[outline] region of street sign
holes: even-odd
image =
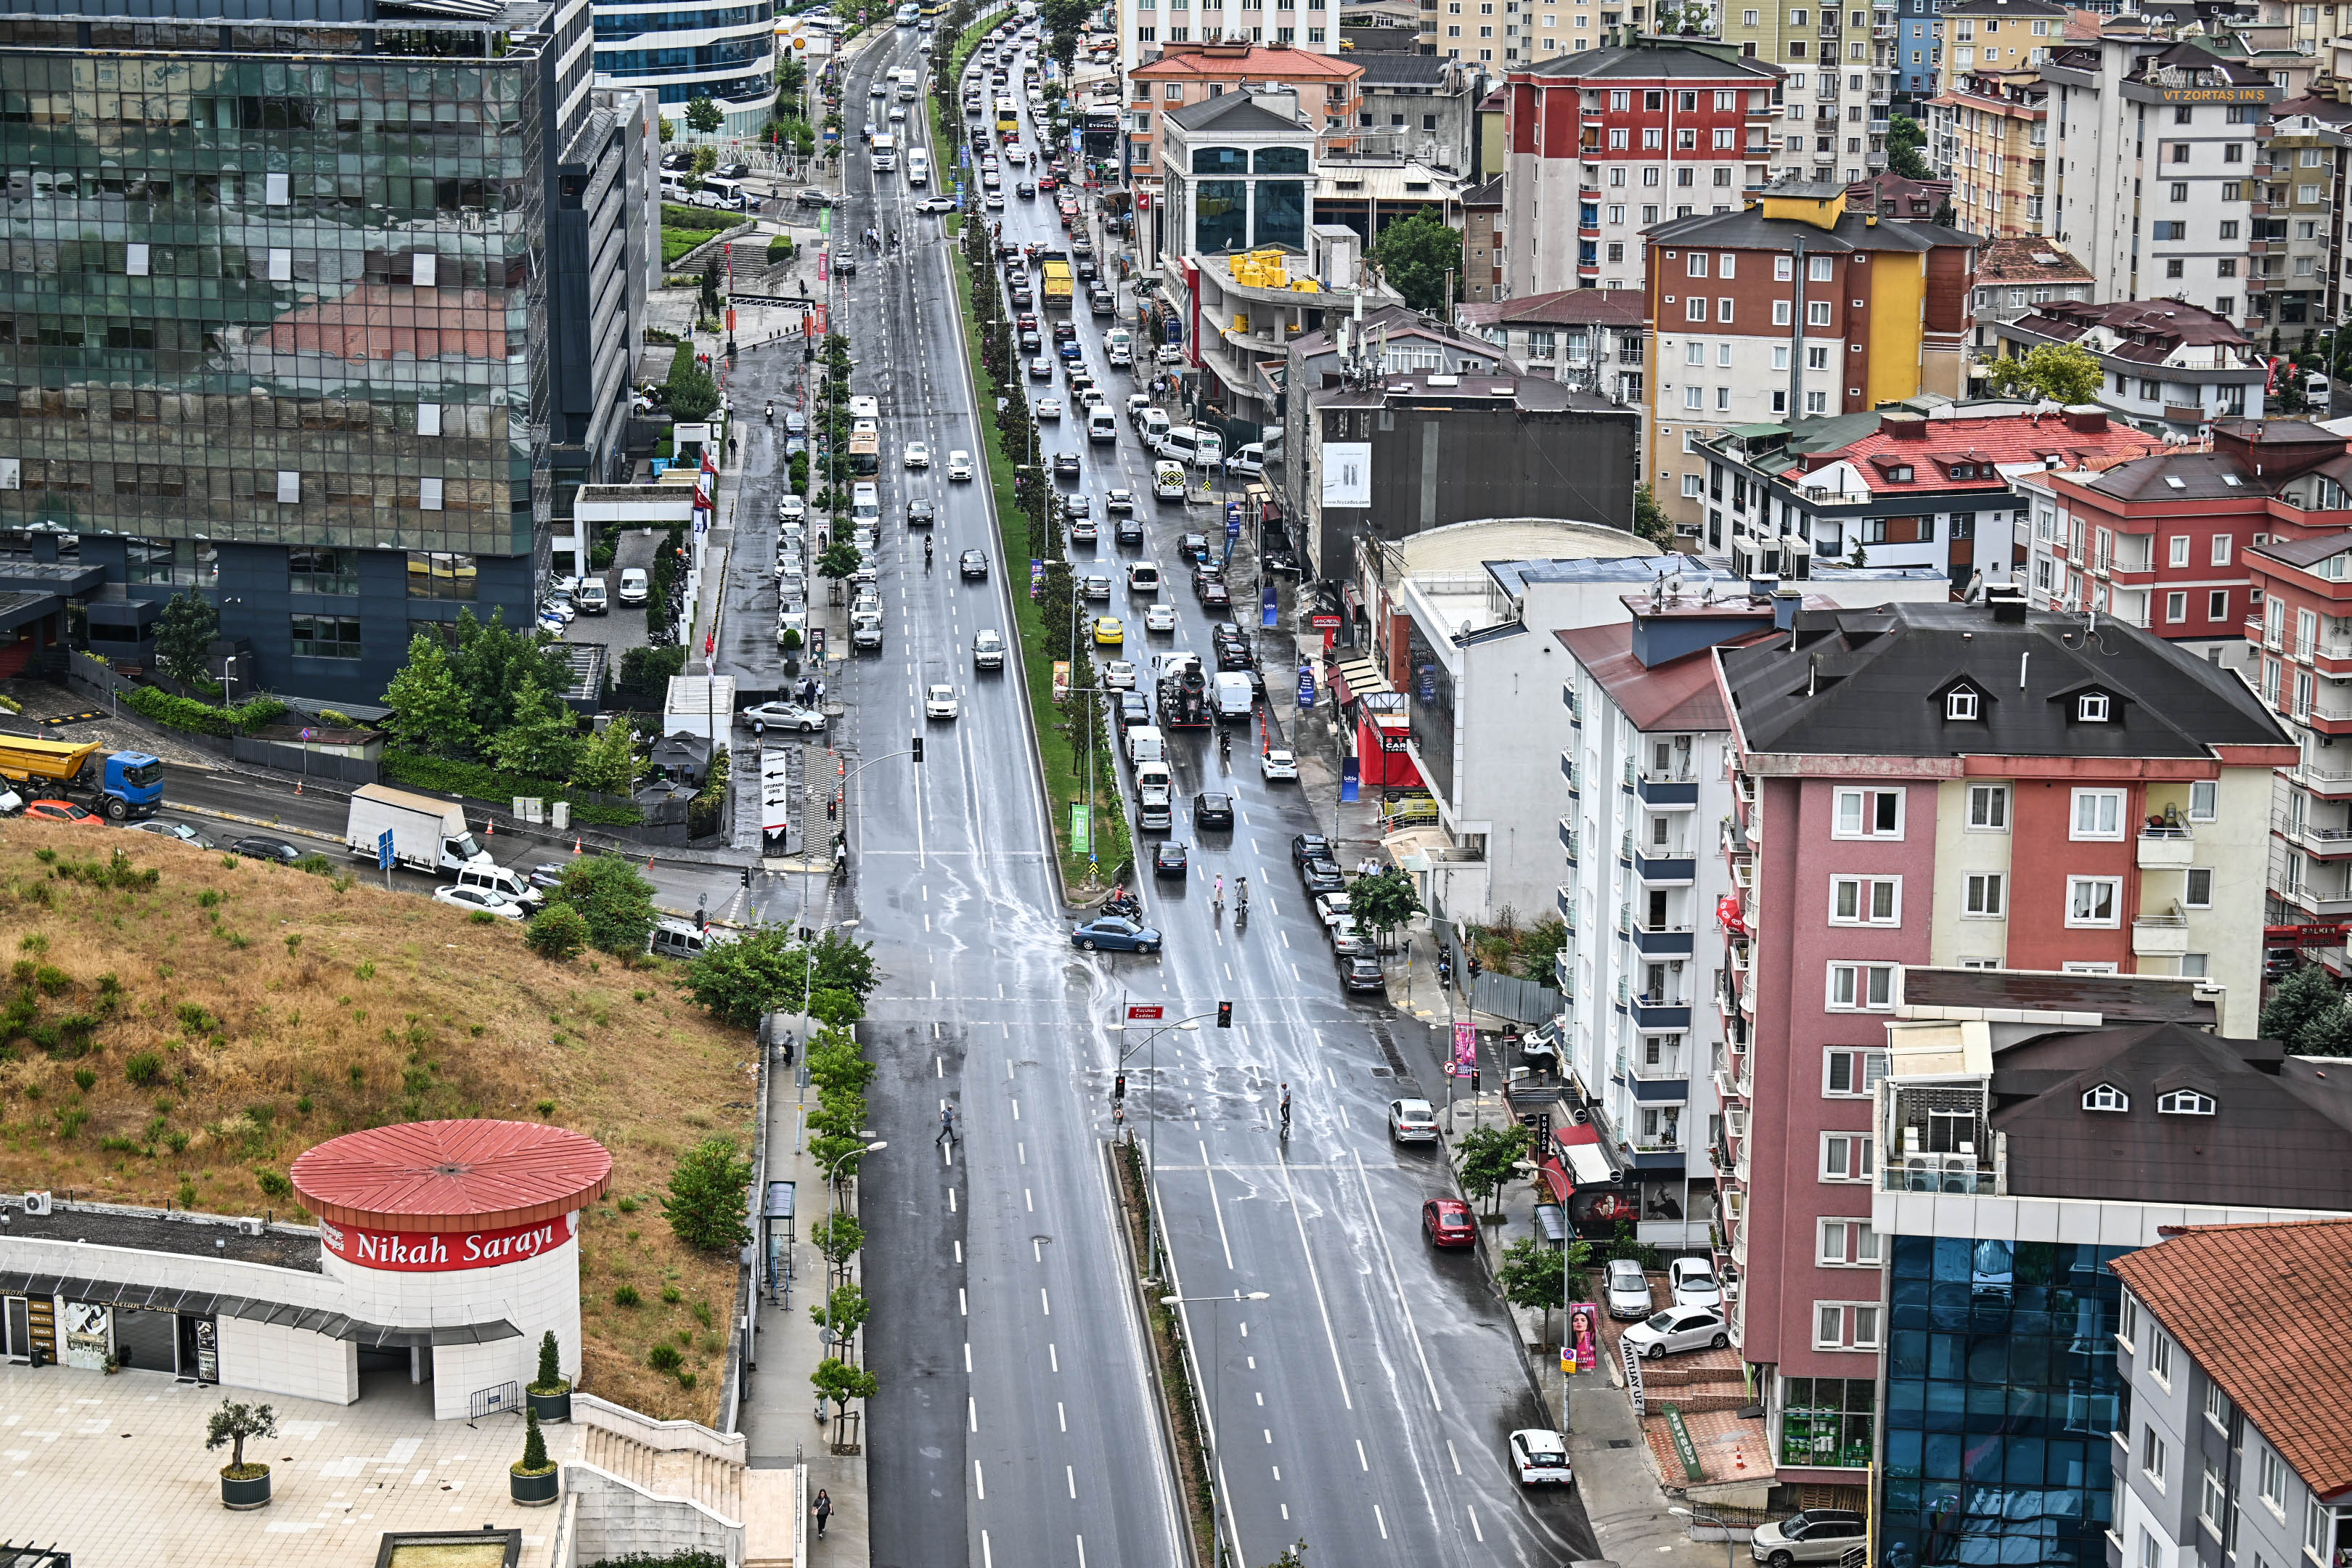
[[[394,838],[392,829],[385,829],[380,834],[377,843],[377,856],[380,869],[389,871],[394,864]]]
[[[1090,834],[1089,809],[1086,805],[1075,803],[1070,806],[1072,847],[1074,852],[1092,854]]]
[[[1241,531],[1241,519],[1238,506],[1228,505],[1225,524],[1225,534],[1228,541],[1237,540]]]
[[[1312,709],[1316,700],[1316,687],[1314,668],[1311,663],[1302,662],[1299,668],[1298,700],[1301,710]]]
[[[1129,1004],[1126,1015],[1128,1022],[1160,1021],[1164,1017],[1164,1006],[1158,1005]]]
[[[1276,627],[1278,616],[1277,591],[1274,584],[1268,583],[1263,586],[1261,593],[1262,627],[1270,629]]]

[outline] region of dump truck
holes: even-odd
[[[495,864],[469,831],[462,806],[456,803],[370,784],[352,791],[344,841],[352,855],[373,860],[378,858],[381,836],[388,830],[392,835],[394,863],[433,876],[453,875],[468,866]]]
[[[108,752],[99,742],[72,742],[0,735],[0,773],[25,799],[63,798],[85,804],[116,822],[149,817],[161,806],[163,798],[163,764],[159,757],[138,752]]]
[[[1042,281],[1041,297],[1043,307],[1048,310],[1071,308],[1074,292],[1074,280],[1069,253],[1066,250],[1047,250],[1040,253],[1038,259]]]

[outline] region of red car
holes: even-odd
[[[27,819],[92,825],[105,826],[105,818],[63,800],[46,799],[30,802],[24,810]]]
[[[1057,189],[1058,180],[1055,175],[1048,174],[1040,175],[1035,182],[1036,189],[1043,194]]]
[[[1423,1206],[1423,1226],[1432,1244],[1440,1247],[1467,1247],[1474,1244],[1475,1237],[1475,1223],[1468,1204],[1457,1199],[1431,1199]]]

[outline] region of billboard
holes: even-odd
[[[1370,506],[1370,442],[1326,443],[1322,448],[1324,459],[1320,499],[1324,507],[1367,508]]]

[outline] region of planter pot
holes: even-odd
[[[511,1500],[519,1505],[528,1507],[548,1506],[556,1502],[560,1495],[560,1469],[551,1468],[543,1474],[528,1474],[509,1469]]]
[[[221,1495],[224,1507],[234,1510],[254,1510],[267,1506],[271,1500],[271,1476],[266,1471],[259,1476],[247,1479],[236,1479],[225,1474],[221,1476]]]
[[[570,1391],[568,1389],[553,1394],[541,1394],[534,1390],[526,1390],[530,1408],[537,1414],[542,1425],[562,1422],[568,1423],[571,1418]]]

